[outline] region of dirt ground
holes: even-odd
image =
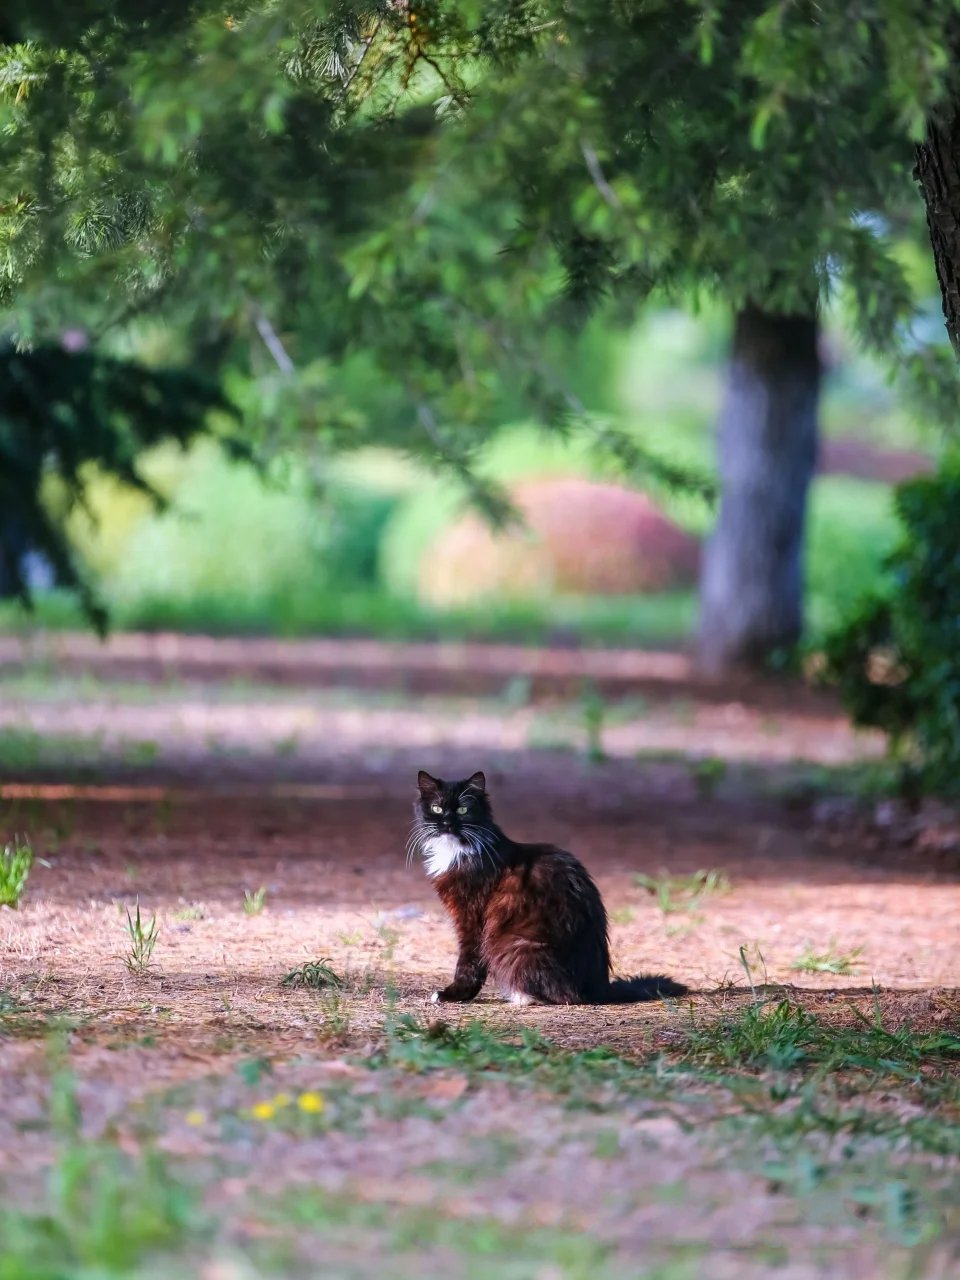
[[[914,1252],[804,1199],[786,1208],[765,1177],[707,1147],[697,1133],[697,1103],[631,1102],[621,1120],[595,1110],[572,1117],[553,1099],[531,1099],[494,1079],[480,1091],[454,1076],[396,1078],[395,1096],[438,1105],[451,1123],[377,1111],[360,1140],[348,1128],[305,1137],[273,1132],[255,1145],[189,1123],[170,1091],[190,1085],[189,1114],[230,1115],[241,1105],[238,1063],[268,1062],[274,1090],[320,1089],[344,1108],[378,1092],[355,1058],[374,1051],[388,1016],[433,1017],[428,994],[452,972],[453,936],[422,870],[404,860],[415,769],[451,776],[485,768],[498,820],[514,838],[548,840],[575,851],[594,873],[609,909],[615,966],[622,972],[665,971],[689,984],[695,995],[679,1004],[517,1011],[487,992],[470,1009],[443,1011],[454,1026],[478,1017],[508,1035],[531,1027],[571,1050],[605,1046],[640,1062],[667,1050],[682,1029],[750,998],[746,972],[828,1018],[881,1008],[888,1026],[960,1027],[960,828],[946,810],[916,818],[891,805],[856,805],[827,767],[859,767],[878,758],[880,743],[853,732],[833,706],[796,690],[697,694],[679,667],[637,695],[626,678],[591,740],[569,660],[554,688],[512,685],[495,661],[489,687],[473,693],[413,690],[399,651],[362,690],[343,681],[349,657],[319,666],[302,653],[295,680],[264,682],[256,662],[184,671],[171,661],[163,673],[51,664],[9,644],[0,657],[3,833],[28,832],[38,857],[21,910],[0,913],[0,1069],[10,1103],[0,1116],[0,1183],[48,1163],[49,1029],[64,1025],[86,1132],[124,1132],[123,1117],[167,1101],[156,1141],[174,1156],[198,1162],[230,1150],[244,1192],[287,1182],[457,1221],[464,1216],[583,1235],[614,1251],[582,1273],[712,1277],[953,1275],[951,1254]],[[369,1231],[369,1257],[352,1242],[330,1274],[460,1274],[442,1240],[386,1270]],[[126,972],[127,911],[136,902],[161,928],[149,970],[139,977]],[[280,986],[285,973],[323,956],[349,985],[338,998]],[[579,1276],[576,1265],[533,1252],[517,1277]],[[711,890],[692,900],[676,878],[721,871]],[[802,956],[827,956],[848,973],[802,972]],[[264,910],[247,915],[243,897],[263,887]],[[618,1161],[597,1154],[614,1124]],[[955,1163],[936,1174],[960,1190]],[[660,900],[638,874],[661,885]]]

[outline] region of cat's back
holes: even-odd
[[[513,844],[511,861],[502,873],[491,909],[502,920],[533,917],[562,918],[585,911],[589,914],[603,913],[600,895],[587,869],[575,855],[553,844]]]

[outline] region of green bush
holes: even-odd
[[[119,624],[149,625],[161,616],[207,616],[213,622],[235,618],[240,627],[265,624],[270,631],[272,617],[312,615],[311,601],[318,596],[364,590],[376,585],[381,532],[397,501],[394,494],[333,479],[323,492],[313,493],[302,475],[292,474],[276,484],[264,479],[250,466],[234,463],[212,448],[196,450],[171,492],[172,506],[162,514],[145,510],[135,518],[106,490],[102,493],[98,535],[85,549],[89,562],[100,569],[99,582]]]
[[[813,636],[822,636],[843,624],[849,614],[851,601],[883,582],[885,564],[897,541],[897,522],[893,511],[892,492],[887,485],[843,475],[818,476],[811,488],[807,520],[806,584],[808,625]]]
[[[892,749],[903,761],[907,778],[915,778],[931,791],[960,793],[960,455],[955,454],[944,460],[937,475],[910,480],[896,490],[895,507],[904,534],[887,561],[887,576],[883,588],[860,602],[849,621],[829,637],[825,647],[827,678],[836,682],[855,723],[880,729],[890,736]]]

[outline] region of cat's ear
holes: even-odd
[[[486,782],[485,775],[482,771],[478,771],[468,779],[467,786],[477,791],[482,794],[486,792]]]
[[[421,795],[436,794],[440,789],[440,781],[421,769],[418,773],[417,784]]]

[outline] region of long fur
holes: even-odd
[[[642,976],[610,978],[604,1003],[613,1004],[625,1004],[686,995],[689,988],[664,975],[644,975]]]
[[[687,988],[667,977],[656,975],[611,979],[607,917],[600,893],[585,867],[573,854],[547,844],[521,844],[513,841],[495,824],[483,774],[449,783],[421,771],[408,856],[419,854],[454,925],[460,946],[454,981],[433,996],[438,1001],[471,1001],[490,976],[508,999],[519,1004],[621,1004],[682,995]]]

